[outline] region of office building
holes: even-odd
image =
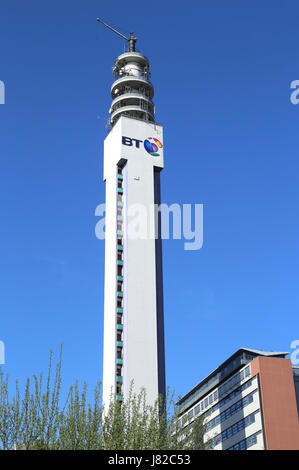
[[[197,416],[202,416],[205,428],[204,440],[213,450],[299,450],[299,425],[298,414],[299,392],[299,367],[293,367],[290,360],[286,358],[288,352],[267,352],[249,349],[241,348],[178,401],[180,412],[180,418],[179,423],[182,435],[190,427]]]

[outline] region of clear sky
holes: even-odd
[[[1,218],[0,339],[6,344],[6,361],[3,371],[21,379],[47,368],[48,353],[51,346],[57,353],[61,340],[64,345],[63,369],[66,387],[76,380],[86,380],[91,389],[102,376],[103,302],[104,276],[104,243],[95,237],[95,208],[105,199],[105,186],[102,179],[103,143],[106,133],[105,124],[111,100],[110,91],[114,58],[124,51],[124,41],[95,21],[98,15],[125,33],[133,30],[138,38],[137,48],[150,58],[157,121],[164,124],[165,168],[162,174],[162,199],[166,204],[204,203],[204,246],[197,252],[184,250],[184,240],[163,242],[167,384],[181,396],[240,347],[289,352],[291,340],[299,339],[298,240],[298,187],[299,107],[290,103],[290,83],[299,78],[298,38],[298,1],[258,0],[246,1],[226,0],[142,2],[134,0],[109,2],[68,0],[2,1],[0,20],[1,61],[0,78],[6,84],[6,104],[0,106],[0,196]]]

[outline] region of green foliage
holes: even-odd
[[[60,405],[60,397],[62,378],[61,373],[62,349],[60,355],[53,378],[52,375],[52,350],[50,354],[48,374],[45,384],[41,373],[38,379],[35,375],[32,382],[28,377],[22,399],[17,380],[14,395],[11,399],[8,388],[8,376],[4,377],[0,373],[0,450],[14,449],[35,450],[90,450],[94,449],[121,450],[164,450],[168,449],[177,450],[204,449],[203,439],[204,427],[202,420],[198,418],[193,422],[193,426],[182,431],[178,426],[178,412],[172,396],[168,390],[165,402],[158,400],[153,406],[147,405],[146,391],[142,390],[139,394],[135,394],[133,384],[131,386],[128,399],[121,404],[112,397],[108,407],[101,406],[101,387],[99,383],[95,389],[93,403],[87,403],[87,386],[85,382],[81,392],[77,382],[70,388],[65,404]]]

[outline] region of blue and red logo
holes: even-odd
[[[163,145],[158,139],[150,137],[149,137],[143,142],[142,140],[129,137],[125,136],[122,136],[122,144],[126,146],[140,148],[140,144],[144,143],[144,147],[145,149],[150,155],[155,156],[160,156],[160,153],[158,153],[159,149],[163,149]]]
[[[160,153],[158,153],[159,148],[161,149],[163,148],[163,144],[157,139],[156,138],[148,137],[144,142],[144,147],[147,152],[153,156],[160,156]]]

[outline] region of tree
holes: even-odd
[[[62,347],[54,375],[52,378],[52,351],[50,351],[48,374],[45,384],[41,373],[38,379],[34,374],[32,382],[28,377],[22,398],[17,380],[14,395],[10,398],[8,376],[0,375],[0,450],[12,449],[37,450],[104,450],[176,450],[205,449],[203,438],[205,427],[200,417],[194,420],[192,425],[183,430],[179,427],[178,411],[172,395],[168,390],[166,400],[159,399],[153,406],[147,405],[146,389],[136,395],[132,382],[128,399],[121,404],[111,396],[110,404],[105,410],[101,405],[101,383],[97,385],[94,391],[93,403],[87,403],[87,386],[84,382],[81,392],[77,381],[69,390],[65,403],[61,403],[61,391],[62,377],[61,373],[62,353]]]

